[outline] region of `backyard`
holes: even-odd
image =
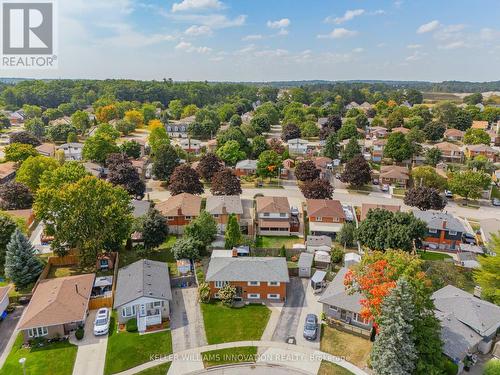
[[[257,248],[281,248],[284,244],[285,248],[292,249],[294,244],[303,244],[303,240],[296,236],[257,236],[255,243]]]
[[[107,348],[106,359],[104,374],[108,375],[120,372],[150,361],[151,356],[166,356],[172,353],[172,342],[170,330],[160,332],[141,335],[137,332],[117,331],[116,317],[114,312],[111,319]]]
[[[130,250],[123,249],[125,250],[119,252],[119,266],[120,268],[130,264],[136,261],[144,258],[157,261],[168,262],[170,273],[177,274],[177,269],[176,262],[173,256],[173,254],[170,250],[175,242],[177,237],[173,235],[169,235],[163,244],[158,247],[158,248],[146,253],[142,253],[137,251],[133,248]]]
[[[362,338],[322,324],[320,348],[323,351],[333,355],[341,357],[361,368],[365,367],[369,358],[372,344],[368,339]]]
[[[434,252],[424,251],[417,251],[417,252],[420,256],[422,260],[437,261],[442,261],[446,259],[448,259],[452,260],[454,258],[448,254]]]
[[[267,307],[263,305],[251,304],[241,308],[233,308],[225,306],[217,302],[213,302],[208,304],[201,304],[207,338],[207,341],[209,345],[227,342],[250,340],[260,340],[269,319],[271,312]]]
[[[233,363],[250,362],[255,362],[257,353],[257,347],[251,346],[241,347],[224,349],[205,352],[202,353],[202,357],[205,368],[227,364]]]
[[[25,367],[27,375],[66,375],[72,373],[77,351],[77,347],[71,344],[67,341],[49,344],[42,347],[32,348],[22,348],[23,340],[23,334],[19,332],[11,352],[8,356],[4,365],[0,371],[0,375],[23,374],[21,363],[19,363],[19,359],[26,358]]]

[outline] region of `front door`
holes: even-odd
[[[145,304],[141,304],[140,307],[140,316],[142,317],[146,316],[146,306]]]
[[[342,309],[341,312],[341,320],[345,321],[347,316],[347,311]]]
[[[236,288],[236,297],[241,297],[243,293],[242,287],[238,286]]]

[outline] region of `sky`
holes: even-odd
[[[153,79],[229,81],[330,80],[356,80],[360,79],[441,81],[446,80],[488,81],[500,79],[500,1],[495,0],[345,0],[74,0],[56,0],[58,4],[58,70],[18,70],[0,71],[2,77],[71,78],[105,79],[110,78]]]

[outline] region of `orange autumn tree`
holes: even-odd
[[[382,303],[384,299],[396,285],[397,280],[404,275],[408,280],[422,296],[428,295],[432,283],[426,278],[425,273],[421,270],[422,262],[420,258],[407,252],[396,250],[389,250],[385,252],[375,252],[365,255],[360,265],[357,267],[348,271],[345,277],[344,283],[351,292],[360,292],[364,297],[359,301],[362,307],[361,312],[361,316],[368,321],[372,321],[377,325]]]

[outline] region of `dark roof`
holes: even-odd
[[[286,258],[280,257],[218,257],[209,259],[210,261],[206,276],[206,281],[260,281],[265,282],[270,281],[285,282],[289,282],[289,278]]]
[[[359,301],[363,298],[361,294],[357,292],[350,294],[347,293],[344,283],[344,279],[348,269],[344,267],[339,270],[337,274],[318,301],[321,303],[342,308],[349,311],[359,313],[362,307]]]

